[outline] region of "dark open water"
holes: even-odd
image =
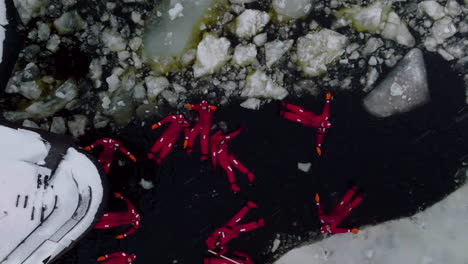
[[[246,110],[236,104],[220,110],[215,116],[216,121],[227,121],[230,132],[243,124],[249,128],[231,142],[231,149],[238,159],[256,174],[254,185],[250,186],[241,174],[237,179],[243,192],[235,195],[230,191],[226,177],[221,171],[213,174],[208,163],[199,162],[197,152],[189,156],[182,151],[180,141],[160,168],[145,160],[146,153],[160,133],[149,128],[151,122],[144,126],[131,124],[115,136],[139,159],[138,163],[121,167],[115,165],[108,176],[113,191],[120,191],[134,202],[142,217],[142,225],[139,231],[123,241],[114,240],[117,230],[93,230],[57,263],[95,263],[95,258],[103,254],[121,250],[138,255],[138,263],[202,263],[202,258],[207,255],[204,240],[214,229],[222,225],[249,200],[257,202],[260,208],[250,210],[245,221],[264,217],[267,226],[243,235],[230,243],[231,247],[250,254],[257,263],[270,263],[275,257],[269,250],[277,233],[301,236],[286,243],[283,235],[280,252],[302,243],[321,238],[313,200],[314,193],[319,192],[327,209],[341,197],[351,181],[365,190],[366,198],[342,225],[352,227],[373,224],[411,214],[436,202],[454,190],[464,179],[455,177],[455,172],[468,152],[468,118],[462,119],[463,112],[459,112],[463,105],[464,91],[462,79],[448,69],[448,64],[436,56],[426,55],[426,60],[432,100],[430,104],[410,113],[382,120],[370,116],[361,106],[362,95],[357,93],[335,94],[332,104],[333,126],[327,133],[323,149],[325,154],[319,159],[314,153],[314,135],[310,130],[278,117],[279,104],[275,102],[265,106],[259,111]],[[322,98],[286,98],[285,100],[320,112],[323,102]],[[136,184],[142,177],[155,181],[158,185],[148,192]],[[83,146],[102,136],[108,136],[107,131],[99,131],[82,139]],[[312,169],[308,174],[297,170],[297,162],[312,162]],[[123,205],[111,198],[108,210],[122,209]]]

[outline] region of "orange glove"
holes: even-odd
[[[352,230],[351,228],[351,232],[355,234],[358,234],[359,230],[357,228],[353,228]]]
[[[185,104],[184,106],[190,109],[192,109],[192,105],[190,104]]]
[[[186,149],[188,145],[188,140],[184,140],[183,147],[183,149]]]
[[[157,129],[159,126],[158,124],[153,124],[151,128],[153,130]]]
[[[137,161],[135,157],[131,154],[130,153],[129,158],[134,162],[136,162]]]
[[[320,198],[318,193],[316,193],[315,196],[315,200],[318,204],[320,202]]]
[[[90,151],[91,149],[91,147],[89,146],[87,146],[83,149]]]
[[[326,95],[326,100],[330,100],[332,97],[331,93],[329,92],[327,92]]]
[[[217,108],[218,107],[212,106],[208,107],[212,110],[216,110]]]
[[[105,256],[101,256],[97,258],[97,261],[104,261],[106,259]]]
[[[125,237],[123,235],[119,235],[114,238],[118,239],[122,239]]]
[[[114,197],[117,198],[122,198],[122,195],[120,193],[116,192],[115,194],[114,192]]]
[[[321,148],[320,147],[316,147],[316,151],[319,156],[323,155],[322,154]]]

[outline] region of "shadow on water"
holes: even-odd
[[[109,175],[112,190],[122,192],[132,200],[142,215],[142,225],[139,231],[122,242],[112,238],[119,232],[112,230],[91,232],[60,263],[89,263],[99,255],[120,250],[137,254],[141,263],[201,263],[206,250],[204,239],[216,228],[223,224],[249,200],[257,202],[261,208],[251,210],[247,215],[245,222],[263,217],[267,226],[242,235],[229,243],[231,247],[249,253],[257,263],[272,262],[273,255],[269,249],[277,233],[302,236],[303,240],[318,239],[319,226],[313,202],[313,194],[319,191],[326,209],[340,198],[351,181],[363,188],[366,194],[365,199],[343,225],[348,226],[362,226],[410,215],[436,202],[455,189],[461,182],[455,176],[461,157],[467,154],[468,142],[466,135],[468,120],[455,121],[456,114],[463,104],[464,92],[461,78],[449,70],[448,65],[435,56],[426,56],[432,102],[409,113],[385,119],[378,119],[369,115],[361,106],[362,94],[336,93],[332,104],[333,126],[327,133],[324,144],[324,156],[318,159],[314,152],[314,135],[310,130],[278,117],[279,103],[266,104],[260,111],[251,111],[235,105],[221,109],[215,116],[217,121],[226,121],[230,132],[243,124],[248,128],[231,142],[231,149],[237,158],[256,174],[254,185],[250,186],[244,176],[238,175],[237,180],[242,190],[238,195],[230,192],[226,177],[221,171],[213,173],[208,162],[200,162],[196,152],[189,156],[181,150],[180,141],[160,168],[145,159],[146,153],[162,131],[151,131],[149,123],[144,126],[131,124],[115,136],[139,159],[138,163],[120,167],[114,164]],[[286,98],[289,103],[294,103],[319,112],[323,104],[323,98]],[[145,192],[137,183],[142,177],[157,182],[156,188]],[[297,169],[297,162],[312,162],[311,172],[305,173]],[[87,144],[102,135],[88,135],[83,142]],[[286,247],[301,244],[299,240]]]

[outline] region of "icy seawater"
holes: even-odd
[[[109,176],[112,191],[124,192],[135,204],[142,216],[141,229],[129,238],[116,242],[112,231],[92,231],[77,247],[64,257],[61,263],[89,263],[111,249],[120,249],[137,254],[139,260],[146,262],[156,259],[165,263],[202,263],[207,254],[204,240],[215,229],[223,224],[249,199],[258,202],[260,208],[253,213],[253,219],[264,217],[266,226],[231,241],[229,247],[249,254],[256,263],[273,263],[292,248],[312,243],[313,256],[307,255],[307,261],[334,261],[332,252],[341,252],[326,241],[335,241],[339,244],[360,241],[356,246],[362,261],[387,260],[379,256],[395,243],[406,240],[385,233],[389,222],[429,212],[465,182],[458,169],[467,162],[468,96],[466,2],[454,0],[421,1],[283,0],[119,0],[115,1],[93,0],[74,1],[15,0],[13,10],[7,10],[8,24],[4,50],[18,49],[19,55],[13,66],[0,96],[1,116],[15,124],[71,136],[83,147],[102,137],[113,137],[122,142],[137,158],[138,163],[116,162]],[[206,100],[217,107],[211,129],[228,133],[242,126],[247,128],[230,144],[233,154],[256,175],[255,183],[249,184],[243,175],[236,176],[242,192],[234,196],[222,171],[213,171],[209,162],[199,162],[197,148],[188,156],[178,140],[161,167],[146,158],[149,150],[166,128],[152,130],[150,126],[170,114],[182,114],[193,126],[198,115],[184,106]],[[363,229],[359,235],[346,234],[323,240],[313,201],[316,191],[321,194],[327,207],[337,200],[351,182],[365,190],[365,199],[342,225]],[[316,113],[322,111],[326,92],[332,93],[330,126],[324,138],[321,158],[314,151],[315,131],[279,117],[281,102],[294,104]],[[457,261],[464,252],[446,250],[425,255],[412,262],[437,263],[444,254]],[[13,28],[21,34],[24,45],[10,44],[7,33]],[[385,241],[371,239],[368,230],[376,229],[375,237],[384,233]],[[372,242],[385,244],[378,248],[358,248]],[[111,201],[110,208],[118,210],[122,205]],[[328,246],[324,253],[316,252],[324,243]],[[428,249],[436,244],[421,242]],[[423,230],[414,235],[425,238]]]

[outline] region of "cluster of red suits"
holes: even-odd
[[[152,126],[153,130],[169,122],[169,125],[158,140],[157,139],[150,151],[147,155],[149,159],[155,159],[158,164],[161,164],[173,147],[179,136],[184,130],[185,138],[183,145],[189,155],[192,151],[195,140],[200,135],[200,147],[201,155],[200,160],[206,160],[210,157],[209,152],[211,152],[211,158],[214,169],[218,164],[226,172],[232,191],[241,191],[235,182],[235,176],[233,168],[238,169],[241,173],[245,174],[251,183],[254,179],[254,174],[251,172],[230,153],[227,142],[239,134],[243,130],[241,129],[224,136],[220,130],[210,137],[210,133],[212,122],[212,116],[216,110],[215,106],[211,105],[206,101],[202,101],[200,104],[194,105],[187,104],[186,107],[192,110],[198,111],[199,115],[197,123],[190,129],[190,123],[181,115],[170,115]]]
[[[200,160],[206,160],[210,158],[214,169],[219,165],[226,172],[232,191],[241,191],[235,182],[234,168],[244,174],[251,183],[255,176],[230,153],[227,143],[241,133],[244,127],[224,136],[220,130],[210,136],[213,115],[217,108],[203,100],[199,105],[184,105],[189,109],[198,111],[199,115],[197,123],[191,128],[189,122],[181,115],[169,115],[151,127],[154,130],[166,124],[170,124],[154,144],[147,155],[149,159],[155,159],[157,163],[161,164],[173,147],[183,130],[185,136],[183,146],[187,153],[191,153],[197,136],[200,136],[200,149],[201,155]],[[215,256],[204,258],[204,264],[254,264],[247,254],[229,249],[227,245],[229,241],[236,238],[241,234],[264,226],[263,217],[250,223],[240,224],[244,217],[251,208],[257,208],[256,204],[250,201],[226,223],[214,231],[205,241],[209,252]],[[331,93],[326,93],[326,100],[323,110],[319,115],[292,104],[282,103],[281,117],[314,129],[316,133],[315,147],[318,155],[322,154],[321,147],[326,129],[331,128],[330,117],[330,107]],[[325,214],[320,203],[320,197],[316,193],[315,198],[319,219],[322,225],[321,232],[330,235],[349,232],[358,233],[356,228],[349,229],[337,227],[363,199],[362,193],[354,186],[347,191],[342,199],[329,214]],[[95,226],[96,229],[105,229],[125,225],[131,226],[128,231],[115,237],[118,239],[122,239],[135,232],[140,226],[140,216],[131,202],[117,192],[114,197],[124,200],[127,205],[127,211],[105,213]],[[99,156],[98,161],[108,173],[116,151],[118,150],[135,162],[136,158],[117,141],[109,138],[103,138],[85,148],[89,150],[101,145],[103,150]],[[107,264],[116,264],[131,263],[136,259],[136,255],[117,252],[99,257],[97,261]]]

